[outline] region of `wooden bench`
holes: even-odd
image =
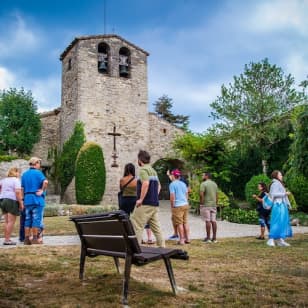
[[[115,211],[100,214],[73,216],[69,219],[74,222],[81,241],[80,265],[79,278],[83,280],[85,261],[86,257],[95,257],[101,255],[113,257],[118,273],[120,273],[119,262],[119,258],[125,258],[125,264],[122,294],[122,304],[127,305],[128,290],[131,268],[132,265],[142,266],[154,261],[163,259],[165,264],[173,292],[176,296],[177,292],[177,288],[170,259],[177,259],[188,260],[188,254],[184,250],[165,248],[140,246],[138,242],[132,225],[127,214],[123,211]]]

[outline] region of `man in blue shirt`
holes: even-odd
[[[180,238],[178,244],[183,245],[190,242],[189,237],[188,214],[189,209],[188,200],[188,187],[184,182],[180,180],[181,173],[177,168],[171,172],[171,177],[172,181],[169,186],[170,196],[170,200],[172,215],[172,221]]]
[[[23,190],[24,195],[25,219],[25,236],[24,245],[41,244],[42,242],[38,240],[38,231],[41,225],[43,218],[43,212],[45,204],[44,193],[47,188],[48,182],[46,178],[43,173],[39,170],[41,166],[41,160],[36,157],[32,157],[29,162],[30,168],[22,176],[21,182]],[[30,238],[31,230],[33,238],[31,242]]]

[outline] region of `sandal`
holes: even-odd
[[[11,240],[7,241],[5,241],[4,240],[3,245],[16,245],[16,242],[14,242]]]
[[[264,240],[265,238],[261,236],[257,237],[256,239],[260,240]]]

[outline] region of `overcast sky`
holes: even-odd
[[[61,64],[59,56],[71,41],[77,36],[104,34],[117,34],[134,44],[149,52],[148,65],[149,110],[153,112],[153,103],[164,94],[173,99],[173,113],[190,116],[190,129],[195,132],[203,132],[212,124],[210,104],[220,93],[220,85],[229,83],[244,70],[244,65],[268,58],[270,63],[278,65],[287,74],[291,73],[297,85],[308,75],[308,0],[134,0],[70,0],[0,0],[0,89],[19,88],[23,87],[27,90],[31,90],[40,111],[53,110],[61,105]]]

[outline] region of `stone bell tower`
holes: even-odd
[[[62,90],[60,128],[60,141],[62,145],[71,136],[76,121],[84,122],[87,141],[93,141],[101,145],[104,155],[107,175],[106,188],[103,203],[108,204],[114,204],[119,185],[119,180],[123,173],[124,165],[129,162],[137,164],[137,154],[140,149],[148,149],[150,138],[148,105],[147,60],[148,53],[135,45],[116,35],[96,35],[96,36],[76,37],[60,56],[62,63]],[[67,191],[68,202],[74,202],[74,183],[71,184]]]

